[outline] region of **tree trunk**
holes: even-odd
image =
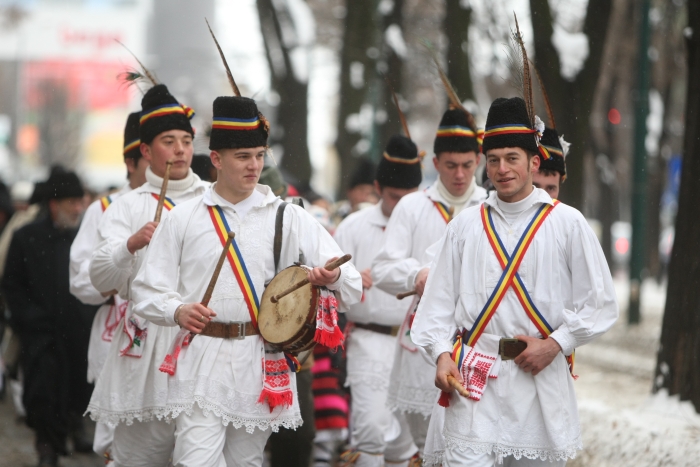
[[[562,185],[561,198],[566,202],[579,210],[583,210],[584,198],[584,158],[590,157],[590,126],[589,121],[600,71],[604,47],[612,5],[611,0],[589,0],[583,30],[589,41],[589,54],[585,61],[581,70],[573,81],[568,81],[561,76],[558,54],[552,43],[551,38],[553,33],[552,18],[548,0],[530,0],[532,23],[534,32],[535,62],[540,72],[550,98],[557,123],[558,133],[566,135],[568,141],[572,142],[572,152],[567,160],[567,182]]]
[[[463,6],[461,0],[447,0],[443,27],[447,40],[447,51],[446,56],[448,78],[462,101],[469,100],[474,100],[474,96],[468,51],[469,37],[469,29],[471,22],[472,9],[468,6]]]
[[[679,394],[681,400],[690,400],[700,412],[700,374],[697,370],[700,362],[700,224],[697,220],[697,201],[700,197],[700,89],[697,85],[697,77],[700,72],[700,3],[687,1],[688,19],[687,51],[688,77],[686,103],[684,148],[678,208],[675,230],[675,240],[669,267],[668,289],[654,387],[655,391],[665,387],[671,395]]]
[[[382,47],[384,51],[383,55],[385,65],[380,62],[380,68],[386,67],[385,75],[394,91],[400,96],[402,88],[402,82],[403,58],[387,42],[386,37],[391,28],[399,28],[403,37],[403,16],[402,12],[404,0],[394,0],[391,11],[384,15],[383,24],[384,38]],[[384,107],[387,117],[386,121],[381,124],[379,133],[380,137],[379,144],[383,147],[388,141],[390,137],[396,134],[403,134],[399,118],[398,111],[392,99],[391,92],[383,79],[382,84]],[[408,110],[402,107],[402,111],[406,112]]]
[[[282,21],[293,30],[294,24],[285,3],[281,3],[276,9],[272,0],[258,0],[257,5],[271,77],[272,88],[278,93],[280,98],[275,123],[275,127],[271,128],[271,144],[280,144],[284,150],[280,167],[302,193],[310,188],[309,184],[312,174],[312,170],[307,140],[308,130],[307,118],[308,112],[308,80],[295,74],[291,58],[291,53],[295,47],[303,47],[303,44],[297,44],[295,39],[283,36],[281,24]]]

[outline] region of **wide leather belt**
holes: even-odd
[[[233,322],[229,323],[217,322],[209,322],[204,328],[200,334],[204,336],[228,339],[243,339],[248,336],[258,335],[259,331],[252,326],[251,322]]]
[[[527,348],[527,343],[516,339],[508,338],[501,338],[499,342],[499,354],[503,360],[510,360],[514,359]]]
[[[397,336],[399,331],[399,326],[389,326],[372,323],[354,323],[355,327],[375,332],[386,335]]]

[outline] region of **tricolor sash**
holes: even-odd
[[[450,222],[452,218],[452,214],[450,213],[450,209],[444,203],[437,201],[433,201],[433,203],[443,219],[444,219],[445,223],[449,223]]]
[[[110,196],[106,196],[102,198],[101,197],[100,201],[102,212],[104,212],[109,206],[112,202],[112,200]]]
[[[171,199],[166,196],[163,205],[169,212],[175,205],[175,204]],[[153,198],[159,201],[159,195],[152,193]]]

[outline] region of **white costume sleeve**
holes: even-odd
[[[411,207],[405,202],[403,198],[394,209],[385,230],[384,243],[379,253],[372,264],[372,276],[374,280],[374,286],[390,294],[397,294],[414,289],[415,278],[421,267],[421,261],[412,257],[412,246],[415,227],[411,214]]]
[[[356,249],[350,232],[346,232],[346,223],[341,222],[341,223],[336,230],[333,236],[334,241],[336,242],[343,254],[351,254],[353,257],[353,264],[356,257]],[[341,312],[347,312],[348,310],[349,304],[341,301]]]
[[[610,329],[617,319],[619,314],[612,277],[601,247],[595,235],[581,214],[570,235],[566,246],[567,262],[572,275],[572,297],[574,310],[564,310],[564,323],[549,336],[560,344],[564,355],[570,355],[576,347],[586,344]]]
[[[459,297],[462,262],[463,243],[459,239],[449,224],[447,229],[439,243],[439,247],[434,258],[424,292],[411,328],[411,339],[418,346],[423,347],[431,357],[434,363],[443,352],[452,352],[452,339],[457,329],[457,325],[455,321],[455,310]]]
[[[183,302],[181,295],[177,292],[178,286],[182,240],[175,223],[170,215],[161,221],[152,238],[143,262],[132,284],[132,295],[135,305],[133,309],[134,313],[155,324],[163,326],[176,326],[174,319],[174,314],[176,310]]]
[[[129,212],[130,205],[126,202],[126,196],[118,199],[106,210],[101,219],[98,228],[100,243],[92,255],[89,268],[90,279],[94,287],[101,292],[108,292],[116,289],[122,298],[128,299],[128,282],[138,258],[127,250],[127,241],[134,232],[128,220],[131,216]]]
[[[107,300],[91,283],[89,272],[89,268],[91,257],[97,246],[98,242],[98,227],[100,219],[103,214],[101,202],[97,200],[90,205],[86,211],[77,234],[71,246],[70,253],[70,266],[69,270],[70,284],[70,292],[84,304],[93,305],[101,305]]]

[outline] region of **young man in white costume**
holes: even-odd
[[[474,174],[479,161],[479,147],[476,128],[470,127],[468,116],[463,109],[449,109],[444,113],[438,129],[434,145],[434,164],[439,176],[435,183],[427,189],[403,197],[394,210],[387,224],[382,247],[372,265],[372,274],[374,286],[390,294],[396,294],[416,289],[418,297],[422,294],[429,271],[424,256],[429,247],[439,240],[451,219],[467,207],[480,204],[486,197],[486,192],[476,184]],[[415,443],[422,452],[424,445],[430,415],[437,396],[432,375],[433,367],[421,356],[409,335],[411,316],[415,308],[415,299],[409,310],[401,329],[392,372],[388,400],[389,407],[405,414]]]
[[[443,392],[439,402],[446,407],[444,431],[446,447],[443,466],[491,467],[502,462],[508,466],[562,466],[582,447],[573,382],[573,350],[609,330],[619,315],[611,276],[598,241],[580,212],[554,200],[543,190],[532,187],[532,173],[540,166],[538,134],[544,127],[538,119],[529,113],[522,98],[494,100],[488,115],[483,147],[489,177],[496,188],[482,206],[468,209],[448,226],[432,265],[432,270],[413,324],[412,337],[437,363],[435,383]],[[471,392],[469,398],[456,395],[447,379],[452,376]]]
[[[373,286],[371,267],[373,261],[382,245],[387,223],[396,205],[402,197],[417,190],[422,180],[421,161],[416,144],[406,136],[396,135],[390,139],[376,172],[375,186],[381,200],[377,205],[353,213],[340,223],[334,237],[343,251],[353,255],[353,262],[362,274],[364,294],[362,301],[346,310],[347,317],[354,325],[347,341],[347,382],[352,392],[352,403],[350,407],[351,449],[344,457],[357,457],[353,464],[358,467],[407,466],[417,451],[403,414],[393,414],[386,405],[398,329],[405,317],[406,305],[393,296]]]
[[[282,354],[267,350],[257,328],[257,304],[265,286],[276,274],[273,250],[277,212],[282,201],[266,186],[257,184],[263,166],[269,127],[252,98],[236,97],[218,97],[213,104],[214,119],[210,142],[212,164],[217,168],[217,182],[202,196],[178,206],[162,224],[154,235],[147,258],[134,283],[134,295],[140,300],[134,312],[163,326],[178,327],[196,334],[190,344],[185,340],[177,362],[174,352],[170,367],[168,407],[169,415],[175,418],[176,438],[173,460],[175,466],[262,466],[264,446],[271,432],[281,426],[293,428],[301,424],[294,372]],[[282,243],[278,271],[291,265],[302,256],[314,268],[308,272],[311,283],[332,290],[345,305],[351,305],[361,298],[361,276],[350,263],[328,272],[323,266],[343,253],[324,228],[300,207],[288,204],[283,216]],[[222,250],[227,230],[235,232],[232,259],[224,262],[208,308],[200,304]],[[273,398],[271,385],[290,394],[284,403]]]
[[[88,350],[88,364],[87,381],[92,383],[96,381],[105,363],[114,333],[126,310],[128,303],[117,295],[104,296],[91,283],[89,273],[90,260],[99,243],[98,226],[103,214],[110,204],[124,194],[146,183],[145,172],[149,165],[148,161],[141,157],[139,129],[140,111],[129,114],[124,131],[124,160],[128,173],[128,183],[118,191],[95,201],[87,208],[70,252],[70,292],[82,302],[89,305],[101,305],[93,319]],[[98,455],[111,458],[109,451],[112,441],[114,428],[105,423],[98,423],[95,430],[93,449]]]
[[[194,135],[189,119],[192,115],[192,110],[178,103],[163,84],[150,88],[142,99],[142,110],[140,118],[140,148],[143,158],[151,164],[146,171],[146,183],[116,200],[103,215],[98,228],[100,242],[90,261],[89,271],[93,286],[101,293],[106,295],[117,293],[133,307],[131,284],[142,261],[156,226],[154,219],[167,162],[173,160],[162,217],[166,219],[172,206],[201,195],[209,184],[201,181],[190,169],[193,152],[192,140]],[[168,465],[174,442],[174,424],[163,421],[167,392],[167,376],[157,370],[176,332],[168,327],[163,328],[136,316],[128,309],[125,318],[118,326],[103,370],[99,377],[87,411],[95,421],[116,425],[112,447],[112,456],[116,466],[151,466]]]

